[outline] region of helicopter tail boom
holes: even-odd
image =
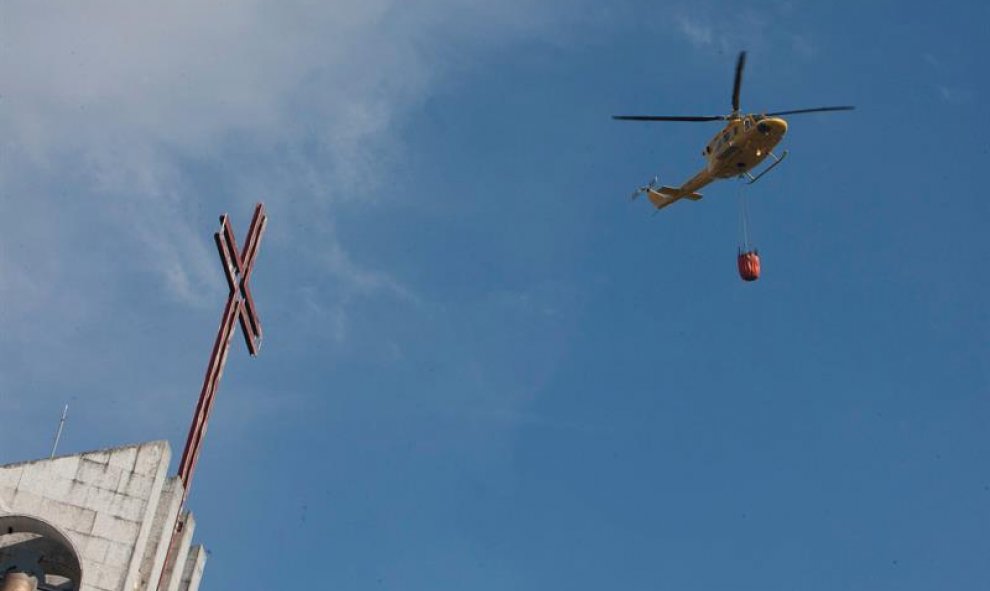
[[[683,198],[687,198],[696,201],[701,199],[702,195],[698,193],[685,191],[683,189],[664,186],[657,189],[649,189],[648,196],[651,202],[655,205],[657,209],[661,209]]]

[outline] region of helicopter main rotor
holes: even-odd
[[[664,121],[683,122],[727,121],[742,118],[739,111],[740,105],[740,93],[743,73],[746,61],[746,51],[741,51],[737,59],[733,88],[732,101],[732,113],[725,115],[701,116],[664,116],[642,115],[616,115],[611,118],[617,120],[662,122]],[[753,115],[757,117],[766,116],[778,116],[809,113],[854,110],[854,106],[831,106],[780,111],[758,114]]]
[[[732,114],[738,116],[740,105],[740,92],[742,80],[742,76],[746,60],[746,51],[741,51],[738,57],[735,72],[732,100]]]

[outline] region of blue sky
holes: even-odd
[[[11,3],[0,26],[4,88],[0,104],[0,394],[7,427],[0,430],[0,463],[45,456],[62,404],[71,404],[62,453],[166,437],[179,455],[226,292],[211,238],[218,214],[229,211],[242,237],[255,201],[265,200],[271,217],[252,284],[266,334],[261,356],[251,360],[237,337],[189,501],[211,555],[204,588],[465,589],[984,589],[990,582],[990,441],[990,323],[985,169],[990,148],[984,56],[990,54],[985,3],[632,2],[365,0],[336,2],[138,5]],[[855,103],[856,112],[790,118],[787,162],[747,191],[764,277],[747,285],[736,276],[737,185],[726,181],[657,215],[627,194],[657,173],[669,185],[692,176],[716,124],[633,124],[610,121],[615,113],[718,114],[728,112],[735,54],[749,50],[741,106],[756,111]]]

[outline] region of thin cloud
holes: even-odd
[[[89,224],[141,261],[142,272],[153,272],[169,297],[194,307],[211,300],[216,264],[201,226],[218,205],[266,199],[271,208],[304,224],[311,215],[333,216],[327,203],[370,202],[382,198],[383,173],[403,148],[397,122],[423,101],[462,52],[445,51],[452,44],[462,48],[509,41],[547,24],[536,1],[518,0],[493,6],[481,1],[432,0],[412,7],[394,0],[340,0],[327,4],[243,2],[205,5],[187,0],[162,5],[100,1],[66,6],[53,13],[40,3],[18,3],[4,9],[0,66],[5,75],[4,109],[0,110],[0,131],[5,139],[0,178],[6,216],[0,222],[0,287],[14,308],[39,300],[36,291],[57,284],[46,261],[75,259],[76,267],[97,269],[105,265],[68,238],[82,224]],[[332,252],[329,270],[340,281],[353,281],[354,298],[375,286],[406,298],[381,271],[363,271],[339,243],[311,249]],[[31,239],[18,225],[46,226],[53,212],[78,214],[47,235],[45,249],[23,248]],[[202,174],[223,175],[229,186],[217,196],[202,181]],[[111,272],[102,278],[121,287],[128,279]]]
[[[331,320],[330,324],[334,340],[339,344],[346,340],[350,323],[348,310],[353,300],[378,296],[392,297],[406,304],[416,305],[421,302],[411,289],[381,270],[375,270],[356,264],[348,253],[335,239],[324,255],[325,269],[337,282],[326,304],[321,304],[315,299],[308,299],[309,306]]]
[[[788,3],[780,3],[774,7],[776,15],[771,17],[764,11],[741,9],[727,14],[721,7],[699,0],[681,8],[675,19],[677,32],[697,49],[723,54],[746,50],[758,51],[770,47],[794,53],[805,59],[815,58],[820,52],[809,32],[782,25],[782,21],[792,19],[793,7]]]
[[[678,26],[681,33],[693,44],[698,47],[706,47],[712,45],[714,37],[713,29],[710,25],[701,23],[694,19],[684,16],[678,17]]]
[[[283,330],[340,343],[355,333],[356,309],[367,300],[382,299],[417,307],[421,298],[391,270],[356,257],[361,237],[350,243],[330,231],[341,211],[364,213],[406,194],[388,190],[388,170],[404,155],[403,124],[448,79],[472,67],[479,55],[523,41],[549,38],[562,25],[550,2],[523,0],[491,3],[480,0],[337,0],[325,3],[249,1],[205,4],[188,0],[159,4],[94,1],[51,9],[47,3],[12,3],[0,21],[0,71],[4,71],[0,171],[0,319],[4,327],[0,347],[4,394],[31,386],[38,405],[70,388],[85,389],[93,407],[117,403],[122,413],[137,405],[159,407],[152,397],[131,397],[133,385],[158,380],[164,400],[183,380],[174,374],[183,362],[199,371],[198,353],[170,348],[177,336],[154,334],[203,316],[212,319],[226,289],[210,239],[218,212],[231,213],[240,238],[253,202],[265,200],[271,217],[255,285],[263,319],[281,313]],[[258,286],[263,280],[281,292],[277,301]],[[10,443],[10,433],[0,434],[0,448]],[[161,412],[137,421],[163,421]]]
[[[815,57],[818,53],[818,49],[809,36],[799,34],[791,35],[791,49],[797,54],[807,59]]]
[[[941,99],[948,104],[957,105],[968,103],[973,100],[973,93],[967,89],[942,85],[936,85],[936,89]]]

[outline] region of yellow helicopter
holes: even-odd
[[[707,160],[707,166],[680,187],[658,186],[657,179],[634,192],[633,198],[645,192],[658,210],[663,208],[683,198],[698,200],[702,198],[698,190],[716,180],[735,177],[745,177],[751,185],[783,161],[787,154],[786,150],[779,157],[771,151],[782,139],[788,128],[787,122],[779,116],[818,112],[853,110],[854,106],[835,106],[781,111],[759,114],[741,114],[739,110],[739,99],[742,76],[746,61],[746,51],[739,54],[736,66],[732,100],[732,111],[729,115],[706,116],[647,116],[617,115],[613,119],[635,121],[685,121],[690,122],[727,121],[726,126],[713,137],[701,153]],[[774,161],[762,171],[754,176],[751,171],[768,157]]]

